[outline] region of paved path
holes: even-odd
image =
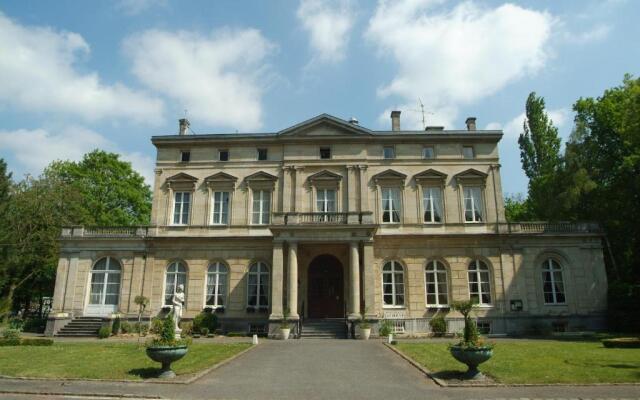
[[[256,348],[189,385],[167,384],[91,382],[60,382],[0,380],[0,391],[22,391],[77,394],[99,394],[108,395],[127,394],[135,396],[155,396],[172,399],[307,399],[311,400],[332,399],[379,400],[398,399],[450,399],[573,398],[591,399],[596,398],[629,398],[640,399],[640,386],[544,387],[474,388],[441,388],[401,358],[377,341],[329,340],[293,340],[288,342],[266,341]],[[7,399],[41,398],[12,394],[4,394],[0,398]]]

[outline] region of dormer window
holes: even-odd
[[[384,146],[383,149],[383,158],[386,159],[395,159],[395,150],[394,146]]]
[[[265,161],[268,159],[267,155],[268,157],[267,149],[265,148],[261,148],[257,149],[257,157],[258,161]]]
[[[321,147],[320,150],[320,158],[323,159],[331,159],[331,148],[329,147]]]
[[[219,150],[219,161],[229,161],[229,151],[225,149],[226,150]]]
[[[180,154],[180,161],[183,162],[189,162],[190,160],[190,151],[181,151]]]

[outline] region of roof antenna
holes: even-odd
[[[416,112],[421,114],[422,129],[425,130],[426,128],[426,114],[430,114],[433,115],[433,112],[425,112],[425,108],[420,98],[418,98],[418,101],[419,109],[409,109],[408,111]]]

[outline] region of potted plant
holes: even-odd
[[[169,313],[162,322],[162,327],[159,329],[158,336],[147,343],[146,354],[151,359],[162,364],[161,372],[159,375],[160,378],[171,378],[175,377],[175,373],[171,369],[171,363],[180,359],[186,355],[188,350],[188,341],[181,339],[176,339],[175,334],[175,326],[172,313]]]
[[[280,325],[280,330],[281,338],[284,340],[288,340],[290,335],[290,330],[291,332],[289,321],[289,310],[285,309],[283,313],[283,319]]]
[[[464,327],[463,338],[458,344],[450,346],[450,351],[453,357],[460,362],[466,364],[468,369],[462,378],[466,379],[479,379],[483,377],[482,373],[478,369],[478,365],[490,359],[492,355],[493,346],[482,341],[479,335],[475,322],[471,319],[470,314],[475,303],[472,301],[464,301],[462,302],[454,302],[452,307],[463,315],[465,324]]]
[[[369,322],[365,319],[363,314],[358,324],[358,327],[360,332],[359,339],[364,340],[368,340],[370,336],[371,330],[371,326]]]

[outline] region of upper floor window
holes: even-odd
[[[317,212],[321,212],[325,213],[336,212],[336,190],[330,189],[317,189],[317,195],[316,204]]]
[[[181,151],[180,154],[180,161],[183,162],[189,162],[190,160],[190,151]]]
[[[443,214],[442,191],[440,187],[423,187],[423,204],[424,212],[423,221],[426,223],[441,223],[443,220]]]
[[[224,307],[226,300],[226,293],[228,268],[222,263],[220,262],[216,262],[209,265],[207,272],[207,280],[206,303],[207,306],[220,307]]]
[[[191,192],[175,192],[174,197],[174,202],[173,225],[184,225],[188,224],[189,218],[190,207],[191,197]]]
[[[433,260],[426,265],[425,272],[426,296],[426,302],[427,306],[443,306],[448,305],[448,285],[447,270],[445,266],[441,261]]]
[[[331,159],[332,157],[331,152],[331,148],[329,147],[320,147],[320,158],[323,159]]]
[[[383,301],[385,307],[400,307],[404,306],[404,272],[402,264],[397,261],[388,261],[384,266],[382,271],[383,283]]]
[[[261,148],[257,149],[257,159],[260,161],[264,161],[268,159],[268,153],[266,148]]]
[[[475,154],[473,146],[463,146],[462,151],[463,149],[463,158],[467,159],[471,159],[475,158]]]
[[[464,196],[464,214],[465,222],[481,222],[484,220],[483,211],[483,207],[481,187],[473,186],[463,188]]]
[[[226,191],[217,191],[213,193],[213,206],[212,223],[218,225],[224,225],[228,224],[229,208],[229,203],[230,193]]]
[[[269,224],[271,207],[271,191],[265,190],[253,190],[253,195],[252,224],[257,225],[265,224]]]
[[[229,150],[228,150],[224,149],[226,150],[219,150],[219,161],[229,161]]]
[[[556,260],[549,258],[542,263],[542,276],[544,300],[545,304],[565,304],[565,293],[563,280],[562,267]]]
[[[435,157],[435,151],[433,146],[425,146],[423,149],[423,151],[422,156],[423,154],[423,159],[434,159]]]
[[[382,223],[400,223],[401,209],[401,194],[399,188],[382,188]]]
[[[173,297],[176,293],[179,286],[182,286],[182,289],[186,292],[187,273],[187,269],[185,264],[181,261],[174,261],[167,267],[165,281],[165,298],[164,305],[171,305],[172,303]]]
[[[487,305],[491,304],[491,293],[490,272],[488,266],[483,261],[475,259],[469,264],[468,271],[468,278],[470,299],[481,305]]]
[[[257,262],[249,267],[248,279],[247,306],[253,308],[267,308],[269,304],[268,300],[269,286],[269,271],[267,265],[263,262]]]
[[[394,159],[395,157],[395,147],[393,146],[384,146],[383,149],[383,158],[386,159]]]

